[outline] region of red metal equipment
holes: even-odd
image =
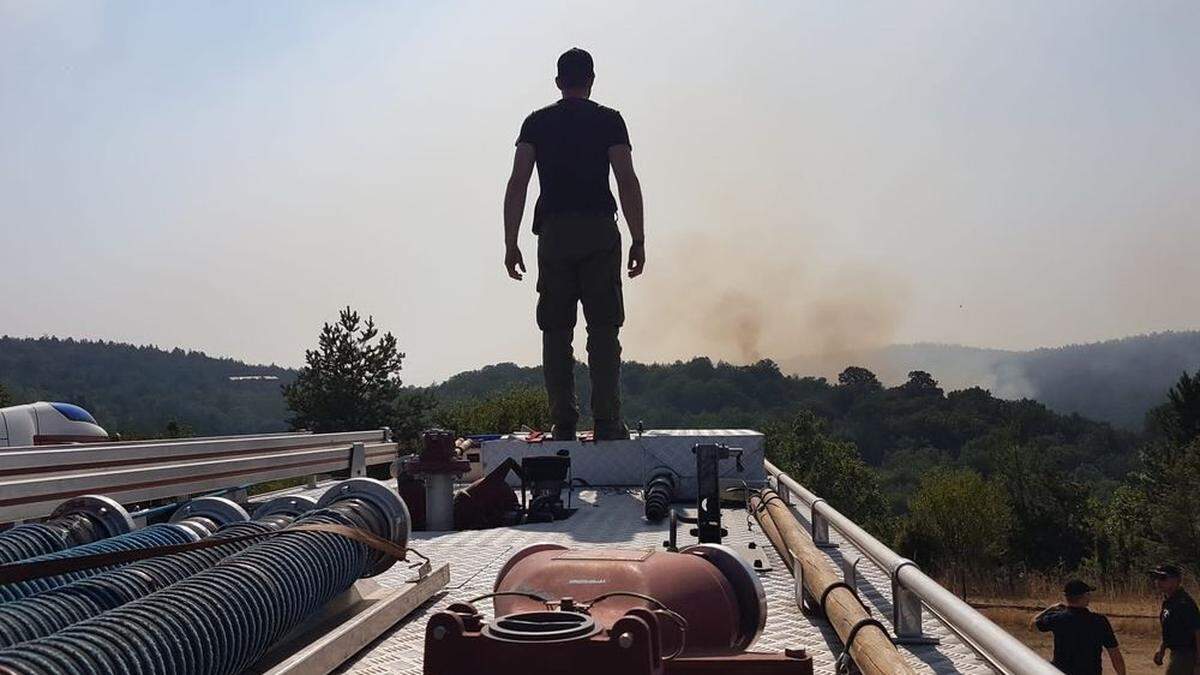
[[[408,491],[410,495],[415,491],[410,479],[422,481],[424,488],[424,526],[428,529],[444,531],[453,529],[453,486],[455,478],[469,471],[470,463],[458,456],[455,444],[456,436],[453,432],[439,429],[431,429],[422,433],[423,448],[419,454],[401,459],[399,469],[398,490]]]
[[[755,573],[730,548],[705,544],[674,552],[621,549],[571,550],[556,544],[535,544],[515,554],[499,571],[493,596],[497,619],[487,624],[473,605],[460,603],[432,616],[426,628],[425,673],[439,675],[457,673],[570,673],[574,675],[681,675],[722,672],[811,675],[812,661],[802,650],[773,654],[745,652],[762,630],[766,616],[765,594]]]
[[[457,475],[471,470],[469,462],[458,455],[455,443],[457,437],[454,432],[440,429],[430,429],[422,433],[422,449],[419,454],[405,458],[403,468],[412,475],[423,475],[444,473]]]
[[[503,463],[454,496],[453,512],[455,529],[481,529],[516,524],[520,518],[520,506],[513,490],[506,481],[508,474],[514,472],[520,475],[520,467],[513,458],[507,458]]]

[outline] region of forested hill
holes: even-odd
[[[945,571],[967,567],[993,579],[998,569],[1064,572],[1079,569],[1125,580],[1154,560],[1173,559],[1200,570],[1194,510],[1187,503],[1200,477],[1200,367],[1185,348],[1170,352],[1163,344],[1186,345],[1191,333],[1027,353],[1022,358],[1048,393],[1094,405],[1131,401],[1139,413],[1155,406],[1154,423],[1143,435],[1075,414],[1062,414],[1031,398],[1005,399],[981,387],[953,388],[937,382],[948,362],[933,359],[886,384],[868,368],[849,364],[833,378],[791,375],[771,360],[740,366],[699,358],[667,364],[624,363],[622,373],[625,419],[651,427],[749,427],[763,430],[771,458],[856,521],[897,545],[903,554]],[[197,352],[53,338],[29,339],[0,338],[0,401],[67,400],[88,407],[108,430],[130,436],[199,435],[284,430],[289,417],[279,385],[295,380],[296,371],[213,358]],[[467,433],[488,433],[551,425],[540,368],[500,364],[461,374],[430,388],[389,388],[386,400],[354,399],[353,410],[378,410],[371,427],[387,424],[410,442],[432,424]],[[940,545],[950,527],[974,536],[969,561]],[[588,417],[587,368],[576,366],[582,412]],[[1178,370],[1175,379],[1150,392],[1142,380]],[[375,371],[376,379],[391,377],[392,367]],[[336,336],[325,346],[340,350]]]
[[[72,402],[87,408],[110,433],[141,437],[163,436],[172,421],[182,430],[207,435],[278,431],[287,429],[287,413],[279,385],[295,378],[295,371],[274,366],[251,365],[231,359],[210,357],[201,352],[178,349],[167,351],[151,346],[136,346],[112,342],[49,338],[35,339],[0,337],[0,385],[6,388],[12,401],[57,400]],[[260,375],[279,379],[229,379]]]
[[[288,416],[279,386],[295,377],[295,370],[210,357],[200,352],[53,337],[35,339],[0,337],[0,382],[17,402],[55,398],[85,405],[111,430],[128,435],[160,435],[171,420],[201,435],[285,430]],[[942,345],[895,346],[821,367],[797,359],[782,364],[784,372],[835,374],[850,364],[868,367],[886,384],[902,384],[911,370],[928,371],[947,391],[979,385],[999,398],[1032,398],[1061,413],[1074,413],[1140,431],[1146,410],[1163,402],[1164,393],[1183,372],[1200,369],[1200,331],[1137,336],[1115,341],[1025,352],[1011,352]],[[626,363],[622,376],[629,419],[653,426],[715,426],[752,425],[794,410],[799,403],[821,410],[831,405],[833,387],[819,379],[786,376],[771,364],[735,367],[699,359],[671,364]],[[481,397],[516,386],[541,386],[541,369],[508,363],[465,372],[429,389],[444,403]],[[580,365],[581,403],[588,404],[587,377]],[[272,375],[280,380],[230,380],[245,375]],[[872,451],[874,442],[861,438],[864,455]]]
[[[885,384],[900,384],[911,370],[924,370],[933,374],[947,390],[979,386],[1004,399],[1033,398],[1062,413],[1076,413],[1133,430],[1141,430],[1147,409],[1161,402],[1162,393],[1184,373],[1200,369],[1200,331],[1176,331],[1134,336],[1102,342],[1022,351],[1010,351],[937,344],[895,345],[861,354],[783,359],[780,364],[786,372],[833,376],[849,363],[870,368]]]
[[[835,436],[854,441],[863,458],[872,465],[889,464],[897,453],[945,453],[950,459],[974,453],[984,462],[993,446],[1011,442],[1052,446],[1072,454],[1063,464],[1074,469],[1084,460],[1109,478],[1119,476],[1126,468],[1135,435],[1076,415],[1057,414],[1035,400],[1002,400],[977,387],[946,393],[929,373],[918,371],[903,384],[886,388],[869,369],[848,367],[834,383],[822,378],[787,376],[771,360],[740,367],[699,358],[672,364],[625,363],[622,371],[623,409],[629,425],[644,421],[646,428],[760,427],[805,409],[824,419]],[[538,368],[501,364],[457,375],[432,390],[441,403],[488,397],[508,388],[538,386],[542,378]],[[589,411],[586,367],[577,366],[581,409],[585,417]],[[1165,400],[1165,388],[1151,402],[1158,405]]]
[[[1035,399],[1055,412],[1080,415],[1140,432],[1147,410],[1162,403],[1165,391],[1184,373],[1200,369],[1200,331],[1157,333],[1104,342],[1019,352],[933,344],[897,345],[866,353],[816,359],[797,358],[779,363],[784,372],[833,377],[848,365],[866,366],[885,384],[900,385],[914,369],[930,372],[946,391],[980,387],[1003,399]],[[663,365],[625,364],[622,379],[630,416],[656,426],[746,423],[807,397],[817,385],[802,378],[776,384],[773,378],[756,378],[754,368],[738,370],[699,360]],[[541,369],[504,363],[458,374],[432,389],[445,400],[479,397],[511,386],[540,385]],[[580,369],[581,401],[586,407],[586,378]]]
[[[1098,343],[1032,350],[1001,364],[1029,383],[1028,395],[1057,410],[1078,413],[1129,428],[1141,428],[1146,409],[1159,401],[1165,388],[1175,383],[1184,371],[1193,372],[1200,368],[1200,331],[1158,333]]]

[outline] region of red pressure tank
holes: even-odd
[[[514,555],[499,572],[493,589],[500,594],[493,599],[496,617],[547,610],[545,603],[525,594],[535,595],[557,603],[584,606],[595,622],[608,629],[632,608],[665,609],[682,617],[686,626],[664,623],[661,637],[665,653],[677,651],[682,637],[682,656],[735,654],[746,650],[764,629],[767,611],[764,589],[755,571],[729,548],[714,544],[699,544],[677,552],[629,549],[570,549],[557,544],[533,544]]]

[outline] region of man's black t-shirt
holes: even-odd
[[[1035,622],[1039,631],[1053,631],[1054,638],[1053,665],[1068,675],[1098,675],[1102,674],[1101,655],[1102,648],[1112,648],[1119,645],[1107,617],[1081,607],[1064,607],[1047,611]]]
[[[534,146],[540,186],[540,194],[534,212],[534,233],[540,233],[543,220],[546,216],[562,213],[611,216],[616,214],[616,202],[609,187],[609,169],[608,148],[617,145],[630,145],[627,128],[619,112],[586,99],[568,98],[529,114],[522,125],[517,143],[529,143]]]
[[[1195,632],[1200,629],[1200,613],[1195,602],[1187,592],[1182,589],[1177,589],[1172,595],[1163,601],[1160,616],[1163,644],[1172,649],[1194,650],[1196,646]]]

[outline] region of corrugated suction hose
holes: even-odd
[[[259,659],[272,644],[360,577],[382,572],[392,562],[363,544],[337,534],[310,531],[284,532],[250,547],[193,576],[150,595],[38,639],[0,650],[0,666],[21,673],[83,675],[187,673],[198,675],[239,673]],[[359,528],[404,546],[409,530],[407,511],[398,496],[381,482],[359,478],[335,486],[321,498],[322,507],[297,520],[296,524],[330,524]]]
[[[216,547],[180,553],[136,562],[117,569],[113,569],[16,601],[0,604],[0,648],[45,636],[66,627],[150,594],[211,567],[227,557],[252,545],[255,540],[239,539]],[[275,531],[289,525],[296,516],[315,507],[315,500],[286,496],[269,502],[257,512],[255,522],[235,523],[221,528],[212,538],[226,539]]]
[[[54,553],[110,537],[128,533],[134,529],[132,520],[124,508],[114,501],[105,497],[93,495],[86,495],[68,500],[62,504],[43,522],[22,524],[0,533],[0,564],[12,563]]]
[[[126,551],[193,542],[209,535],[225,524],[249,520],[246,512],[230,500],[218,497],[203,497],[189,501],[181,507],[176,522],[156,524],[134,531],[52,553],[25,559],[22,563],[35,563],[73,557]],[[9,602],[48,591],[76,581],[94,576],[112,568],[111,566],[78,570],[58,575],[0,585],[0,603]]]

